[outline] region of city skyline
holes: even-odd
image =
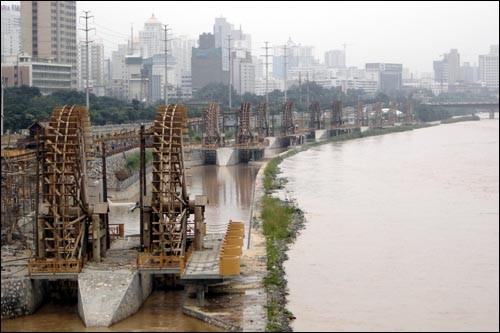
[[[134,29],[134,37],[144,28],[144,23],[153,14],[164,24],[168,24],[173,35],[186,35],[196,40],[202,32],[213,32],[213,25],[216,17],[224,17],[237,28],[241,27],[244,33],[252,34],[253,55],[258,56],[263,53],[264,41],[269,41],[270,45],[282,45],[290,38],[296,43],[313,46],[315,58],[323,62],[325,52],[334,49],[344,49],[342,44],[347,43],[347,65],[363,68],[367,62],[401,63],[413,73],[432,72],[432,62],[451,49],[459,49],[460,61],[477,65],[479,55],[487,53],[491,44],[498,44],[499,17],[498,2],[404,2],[356,2],[294,2],[285,5],[281,2],[241,2],[233,3],[209,2],[152,2],[128,3],[123,7],[116,6],[116,2],[77,1],[77,15],[88,9],[94,17],[90,25],[96,28],[96,32],[91,34],[90,38],[104,43],[106,56],[130,38],[131,22]],[[2,1],[2,4],[12,4],[20,1]],[[79,19],[79,28],[84,24]],[[110,18],[110,10],[115,12]]]

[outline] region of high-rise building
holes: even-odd
[[[127,80],[128,76],[126,62],[125,58],[128,52],[129,47],[125,44],[120,44],[122,45],[118,45],[118,50],[112,52],[110,72],[110,80],[108,83],[109,87],[109,95],[116,98],[122,99],[126,99],[128,95],[128,82]]]
[[[6,56],[17,55],[20,53],[20,5],[14,5],[8,6],[3,4],[1,7],[1,57],[3,62]]]
[[[457,83],[462,80],[461,77],[460,60],[460,56],[457,49],[451,49],[449,53],[443,54],[443,60],[438,60],[433,62],[434,74],[434,81],[440,84],[446,83],[452,85]]]
[[[314,66],[315,62],[313,54],[313,46],[304,46],[293,42],[290,37],[289,40],[285,43],[286,47],[286,65],[287,71],[297,68],[305,68]],[[284,45],[276,45],[273,47],[272,68],[272,74],[275,78],[284,79],[285,57],[285,53]]]
[[[387,94],[401,89],[402,85],[402,71],[403,69],[402,64],[380,63],[366,63],[366,74],[368,79],[374,81],[378,82],[378,89],[383,92]]]
[[[331,68],[345,68],[346,61],[345,56],[345,54],[343,50],[331,50],[326,52],[325,53],[325,66]]]
[[[229,79],[228,72],[223,70],[223,59],[221,47],[216,47],[214,34],[209,33],[205,33],[199,36],[199,47],[192,49],[191,69],[192,73],[192,86],[193,90],[202,88],[210,83],[219,83],[228,84]]]
[[[192,39],[187,36],[183,35],[184,36],[178,36],[172,37],[172,45],[171,52],[169,52],[176,61],[177,64],[176,69],[176,76],[180,79],[177,81],[181,82],[181,77],[184,75],[190,75],[191,71],[191,66],[192,48],[196,46],[196,40]]]
[[[437,60],[433,62],[434,78],[435,82],[439,83],[440,84],[448,83],[448,63],[444,60]]]
[[[89,83],[89,88],[91,92],[99,96],[104,96],[104,48],[103,44],[97,43],[89,43],[89,66],[90,70]],[[78,86],[79,90],[85,91],[86,87],[86,81],[88,73],[87,66],[87,48],[85,44],[81,44],[79,56]]]
[[[139,32],[139,40],[143,58],[147,58],[164,52],[164,45],[165,33],[163,29],[162,24],[153,14],[144,24],[144,30]]]
[[[487,88],[499,90],[499,45],[491,45],[489,54],[479,56],[479,73],[480,79]]]
[[[478,81],[479,77],[479,71],[477,66],[471,66],[469,62],[464,62],[462,66],[461,67],[461,76],[462,80],[466,83],[474,83]]]
[[[228,72],[229,68],[229,46],[231,46],[231,51],[242,50],[247,52],[251,52],[251,35],[243,33],[241,25],[239,29],[234,29],[234,25],[229,23],[224,17],[220,17],[215,19],[213,30],[215,42],[215,48],[221,48],[222,52],[223,62],[223,70]],[[231,36],[231,45],[229,45],[228,37]]]
[[[229,70],[229,42],[228,37],[233,29],[233,25],[228,22],[223,16],[219,18],[215,18],[215,22],[213,28],[214,32],[213,33],[215,45],[214,48],[221,48],[222,54],[222,68],[225,72]],[[231,42],[231,48],[233,45]],[[194,88],[194,81],[193,86]]]
[[[55,63],[68,64],[72,66],[72,71],[71,88],[76,88],[77,68],[77,40],[76,1],[21,1],[21,51],[30,55],[34,58],[52,58]]]
[[[233,79],[232,78],[233,87],[238,94],[242,95],[246,93],[255,93],[255,66],[252,61],[252,58],[249,52],[239,50],[232,53],[232,57],[233,69],[232,71]]]
[[[446,59],[448,66],[448,84],[453,84],[457,83],[461,81],[460,74],[460,56],[457,50],[458,49],[451,49],[449,53],[445,55],[445,59]]]

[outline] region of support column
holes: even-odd
[[[139,180],[140,186],[139,195],[140,217],[140,237],[141,251],[145,246],[145,229],[147,230],[144,225],[146,220],[145,221],[144,207],[144,203],[143,199],[145,191],[145,176],[146,172],[145,167],[145,146],[144,129],[144,125],[141,125],[140,130],[140,175]]]
[[[104,140],[101,144],[102,166],[102,192],[103,196],[102,201],[106,203],[107,203],[107,176],[106,155],[106,146]],[[109,249],[111,241],[110,239],[109,222],[109,217],[107,213],[104,218],[105,225],[106,231],[106,249]]]
[[[203,207],[201,206],[195,206],[194,210],[195,220],[195,250],[198,251],[202,251],[203,249]]]
[[[99,215],[97,214],[92,214],[92,233],[93,258],[94,261],[99,262],[101,258],[100,251],[101,250],[100,245],[100,222]]]
[[[205,305],[204,299],[205,289],[205,285],[202,283],[198,283],[196,286],[196,291],[197,305],[200,307],[204,307]]]

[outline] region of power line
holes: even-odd
[[[123,38],[128,38],[129,36],[129,35],[119,32],[116,31],[105,27],[96,23],[95,24],[96,26],[109,31],[109,32],[118,36],[125,37]]]

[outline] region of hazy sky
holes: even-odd
[[[132,2],[78,1],[77,8],[79,15],[84,10],[90,10],[95,19],[90,26],[96,28],[96,35],[91,34],[92,38],[101,37],[106,46],[114,49],[118,43],[123,43],[130,34],[130,25],[134,23],[134,34],[138,33],[152,13],[163,23],[167,23],[174,35],[187,35],[196,39],[202,32],[213,32],[214,17],[222,16],[237,27],[242,26],[243,32],[252,34],[253,55],[264,54],[260,47],[268,40],[271,45],[284,44],[290,36],[294,42],[314,46],[316,57],[324,61],[324,52],[331,49],[341,49],[343,43],[347,43],[347,66],[364,67],[365,62],[390,62],[401,63],[413,72],[432,72],[432,60],[453,48],[458,49],[462,61],[478,63],[478,55],[488,53],[490,44],[499,44],[499,1],[481,2],[477,1],[463,2],[307,2],[236,2],[136,1]]]

